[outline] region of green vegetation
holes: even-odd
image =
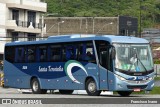
[[[47,0],[46,1],[48,4],[48,13],[58,13],[57,17],[58,16],[71,17],[79,16],[82,17],[114,17],[120,15],[122,15],[136,17],[139,19],[140,19],[140,8],[141,10],[142,28],[148,27],[152,27],[160,23],[160,0]],[[141,3],[139,2],[141,1]]]
[[[158,59],[154,59],[154,64],[160,64],[160,60]]]
[[[150,93],[148,93],[144,91],[136,92],[131,93],[134,94],[160,94],[160,87],[156,86],[152,89],[153,90],[148,92]],[[160,77],[155,77],[154,80],[156,81],[160,80]],[[114,94],[119,94],[116,92],[114,92]]]
[[[156,81],[160,80],[160,77],[155,77],[154,80]]]
[[[146,91],[137,92],[133,92],[132,94],[160,94],[160,87],[154,87],[151,92],[150,90],[149,93],[144,92]]]
[[[131,93],[134,94],[160,94],[160,87],[157,87],[157,86],[153,88],[151,92],[150,90],[148,93],[144,91],[136,92]],[[116,92],[114,92],[114,94],[119,94]]]

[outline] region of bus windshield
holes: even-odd
[[[152,59],[151,50],[149,44],[142,44],[144,45],[140,44],[114,44],[116,51],[115,68],[116,68],[123,71],[132,72],[145,72],[149,71],[153,69],[153,63]]]

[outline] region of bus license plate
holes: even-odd
[[[135,88],[134,91],[135,92],[139,92],[141,90],[139,88]]]

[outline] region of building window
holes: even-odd
[[[12,10],[12,20],[16,20],[17,27],[19,24],[19,10]]]
[[[28,41],[36,41],[36,34],[28,33]]]
[[[28,11],[28,28],[30,26],[30,22],[32,22],[33,27],[35,27],[36,22],[35,24],[36,20],[36,12]]]
[[[18,33],[16,32],[12,32],[12,41],[18,41]]]

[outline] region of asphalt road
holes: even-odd
[[[74,92],[74,94],[70,95],[63,95],[59,93],[57,92],[59,91],[55,91],[55,93],[50,93],[48,90],[47,94],[33,94],[27,91],[27,92],[23,94],[22,91],[18,91],[18,89],[10,88],[4,88],[0,87],[0,98],[11,98],[9,97],[16,98],[124,98],[116,94],[114,96],[112,92],[107,94],[103,94],[103,93],[99,96],[89,96],[84,92]],[[131,97],[146,98],[160,98],[160,95],[136,95],[131,94],[130,98]]]
[[[49,92],[46,94],[30,94],[32,93],[23,94],[16,89],[8,88],[0,88],[0,103],[2,103],[2,98],[5,99],[11,99],[12,101],[12,103],[16,104],[16,107],[37,107],[58,107],[56,106],[63,107],[118,107],[137,107],[135,106],[142,107],[158,107],[160,106],[160,95],[132,95],[129,97],[121,97],[118,95],[103,95],[105,94],[98,96],[89,96],[85,94],[76,94],[76,93],[72,95],[63,95],[58,93],[50,94]],[[21,104],[19,104],[18,100],[26,101],[39,100],[37,101],[42,100],[43,101],[35,105],[31,104],[32,105],[20,105],[23,104],[25,102],[20,102]],[[134,101],[147,101],[150,100],[157,101],[159,104],[154,104],[148,103],[150,104],[144,102],[137,104],[138,103],[134,103]],[[0,107],[5,107],[14,106],[10,104],[0,104]],[[118,103],[118,104],[115,103],[119,102]],[[82,102],[83,104],[83,105],[81,104]],[[18,106],[17,104],[18,102]],[[50,103],[47,103],[48,102]]]

